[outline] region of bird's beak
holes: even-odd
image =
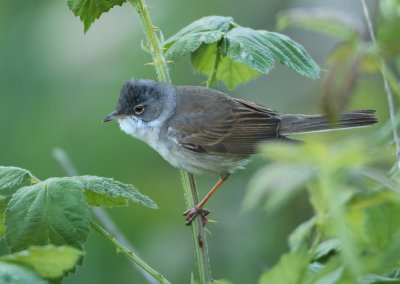
[[[117,111],[114,111],[102,120],[103,123],[106,122],[117,119],[121,116],[117,114]]]

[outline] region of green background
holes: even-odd
[[[179,173],[147,145],[121,132],[116,122],[102,124],[101,120],[115,108],[122,82],[132,77],[156,79],[153,67],[144,65],[152,58],[140,48],[140,41],[144,38],[138,18],[129,4],[114,8],[95,22],[87,33],[83,35],[83,25],[69,10],[65,1],[15,1],[0,1],[0,164],[16,166],[28,169],[40,179],[65,174],[51,153],[56,146],[66,151],[80,173],[110,177],[134,185],[159,204],[160,210],[152,210],[136,204],[108,211],[119,227],[142,257],[152,266],[174,283],[188,283],[191,271],[195,270],[190,228],[185,226],[181,214],[185,208]],[[209,224],[208,229],[213,233],[208,238],[213,278],[228,279],[235,283],[254,283],[265,269],[274,264],[287,249],[287,236],[295,226],[309,217],[312,213],[305,194],[300,194],[289,204],[272,215],[259,210],[244,213],[241,206],[249,179],[265,161],[257,155],[248,167],[232,176],[207,205],[217,223]],[[276,14],[282,10],[295,7],[325,6],[337,8],[359,18],[362,25],[361,3],[357,1],[270,1],[250,0],[154,1],[148,3],[156,7],[150,11],[154,24],[161,28],[165,39],[200,17],[211,15],[232,16],[238,24],[256,29],[275,30]],[[230,92],[221,83],[215,87],[232,95],[274,108],[282,112],[303,113],[319,113],[320,81],[303,77],[282,66],[278,66],[267,76],[262,76]],[[119,256],[105,240],[93,232],[87,243],[84,265],[66,279],[64,283],[145,283],[142,277],[123,256]],[[383,121],[387,119],[387,105],[380,78],[376,76],[363,76],[353,95],[349,109],[373,108],[378,110],[378,117]],[[327,54],[337,42],[332,38],[292,29],[285,33],[303,46],[322,67]],[[170,73],[174,84],[201,84],[207,78],[192,72],[188,58],[183,58]],[[343,132],[310,135],[300,138],[336,141],[348,135],[364,134],[378,130],[379,126]],[[197,178],[201,196],[216,182],[217,176],[201,176]],[[5,252],[6,248],[3,242],[0,249]]]

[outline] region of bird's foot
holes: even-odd
[[[200,215],[202,219],[203,226],[205,226],[207,222],[207,218],[205,218],[210,212],[209,210],[199,207],[195,206],[195,207],[188,210],[183,213],[184,216],[186,216],[186,220],[185,224],[187,225],[191,225],[192,221],[195,220],[198,215]]]

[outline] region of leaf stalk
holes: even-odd
[[[114,236],[109,233],[103,228],[100,225],[93,221],[91,221],[91,224],[92,228],[103,236],[116,247],[117,251],[122,253],[126,255],[128,258],[132,260],[142,268],[156,279],[161,283],[166,284],[171,284],[163,275],[155,270],[151,267],[134,253],[128,249],[117,240]]]

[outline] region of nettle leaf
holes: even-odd
[[[240,63],[242,63],[262,73],[268,73],[274,66],[275,62],[272,54],[267,45],[267,43],[261,35],[259,31],[253,30],[249,28],[237,27],[228,32],[221,51],[222,56],[226,55],[234,61]]]
[[[121,6],[128,0],[67,0],[67,4],[69,8],[74,14],[75,16],[79,16],[81,20],[84,24],[84,32],[86,33],[91,25],[96,19],[100,18],[101,14],[109,11],[113,7],[117,5]]]
[[[25,283],[34,284],[48,284],[48,282],[41,278],[39,274],[33,270],[28,267],[10,263],[0,261],[0,283],[5,284],[27,284]]]
[[[342,238],[346,237],[348,246],[351,245],[350,249],[360,255],[360,261],[367,272],[376,273],[389,272],[400,267],[400,221],[398,217],[400,214],[400,199],[397,193],[391,190],[381,190],[371,193],[361,192],[355,196],[351,202],[349,202],[348,209],[345,220],[349,229]]]
[[[165,59],[174,62],[178,61],[182,57],[198,49],[202,43],[210,44],[220,40],[233,23],[233,19],[229,17],[213,16],[204,17],[185,27],[166,41],[164,46],[165,50]]]
[[[305,247],[304,247],[296,252],[287,253],[282,256],[277,264],[267,271],[263,273],[259,281],[259,284],[282,283],[299,283],[302,276],[308,271],[307,251]]]
[[[69,245],[82,250],[83,244],[86,240],[90,231],[90,216],[87,203],[83,194],[83,189],[79,183],[75,182],[68,178],[51,178],[37,184],[19,189],[12,197],[9,203],[5,221],[5,238],[12,252],[19,251],[27,248],[32,245],[37,245],[41,246],[50,244],[59,245]]]
[[[322,258],[326,257],[331,254],[331,253],[340,251],[342,247],[340,240],[336,239],[330,239],[319,244],[314,253],[314,260],[318,260]]]
[[[278,16],[277,26],[278,30],[283,30],[289,27],[296,27],[323,33],[336,37],[343,40],[350,40],[359,39],[362,34],[362,25],[360,21],[354,18],[353,16],[337,10],[323,7],[325,8],[316,8],[306,9],[300,8],[292,9],[279,13]]]
[[[3,236],[5,231],[4,220],[5,222],[5,216],[9,201],[12,198],[8,196],[1,196],[0,194],[0,240]]]
[[[8,167],[0,166],[0,191],[2,195],[8,195],[14,193],[18,188],[32,184],[31,183],[31,173],[27,170],[21,168],[15,167]]]
[[[311,78],[318,78],[320,70],[319,66],[312,59],[301,45],[295,42],[288,37],[284,35],[272,32],[261,30],[253,30],[249,28],[237,27],[229,31],[226,35],[226,42],[222,48],[222,54],[227,54],[230,58],[236,62],[240,62],[260,72],[267,74],[273,67],[276,60],[287,66],[294,71]]]
[[[247,210],[255,207],[261,203],[265,209],[271,212],[275,211],[292,198],[300,189],[304,188],[305,184],[315,175],[312,167],[305,167],[301,165],[296,165],[273,163],[262,168],[254,175],[249,184],[249,188],[243,203],[243,207]],[[289,178],[283,178],[285,177],[291,177]]]
[[[306,242],[308,238],[310,238],[313,232],[313,230],[316,225],[317,218],[315,215],[314,217],[302,223],[298,226],[295,229],[290,235],[288,240],[289,240],[290,251],[296,251]]]
[[[82,256],[83,252],[74,248],[66,246],[60,246],[58,247],[51,245],[40,247],[32,246],[25,250],[12,254],[0,257],[0,261],[32,266],[43,278],[58,278],[63,276],[65,272],[73,269]]]
[[[222,57],[219,63],[216,75],[216,79],[223,81],[230,89],[234,88],[237,84],[246,82],[259,76],[261,73],[246,65],[242,63],[238,63],[232,60],[228,57]],[[214,44],[208,45],[202,45],[199,49],[192,53],[191,60],[192,65],[194,69],[202,72],[208,75],[210,74],[214,61],[209,58],[215,58],[217,50],[217,44]]]
[[[274,67],[276,60],[293,70],[303,75],[313,78],[319,78],[320,67],[315,63],[302,46],[292,40],[286,36],[276,33],[242,27],[234,23],[231,18],[213,16],[203,18],[188,26],[166,41],[164,47],[166,51],[165,56],[167,60],[175,61],[187,54],[191,53],[191,60],[194,69],[203,72],[209,77],[217,55],[218,57],[218,65],[215,79],[223,81],[230,88],[234,88],[237,84],[249,81],[263,73],[266,74]]]
[[[94,176],[77,176],[69,178],[80,184],[85,190],[85,194],[87,202],[91,205],[96,206],[122,206],[127,204],[128,200],[138,203],[140,203],[147,207],[155,209],[158,208],[155,202],[148,197],[142,194],[136,189],[131,185],[122,183],[111,178],[100,177]]]

